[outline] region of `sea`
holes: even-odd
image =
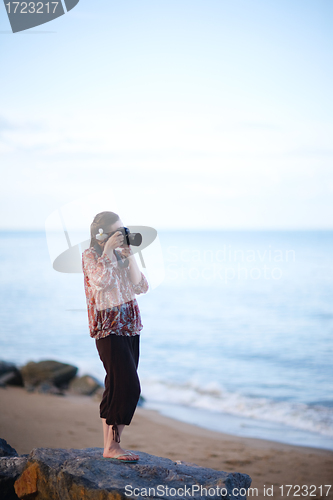
[[[157,410],[164,415],[205,428],[236,435],[333,450],[333,231],[246,231],[230,230],[178,231],[158,231],[154,244],[135,256],[151,287],[147,294],[137,296],[144,327],[141,333],[139,373],[145,408]],[[89,374],[103,382],[105,374],[93,340],[89,334],[82,272],[58,272],[53,267],[56,246],[46,231],[1,231],[0,236],[1,287],[0,358],[21,366],[30,361],[52,359],[76,365],[80,375]],[[78,259],[85,246],[86,236],[76,235]]]

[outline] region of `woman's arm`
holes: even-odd
[[[133,254],[128,257],[129,263],[129,272],[132,283],[135,285],[139,284],[142,278],[142,274],[135,259],[135,257]]]
[[[134,291],[136,294],[145,293],[148,291],[148,283],[145,277],[139,268],[134,255],[133,255],[131,247],[125,247],[122,251],[122,256],[127,258],[129,261],[129,272],[130,278],[132,282]]]
[[[140,271],[130,246],[126,246],[122,249],[121,254],[121,256],[128,259],[129,263],[129,268],[128,266],[130,278],[133,284],[136,285],[141,281],[141,271]]]

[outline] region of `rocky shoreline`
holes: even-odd
[[[35,392],[59,395],[72,394],[101,397],[103,393],[104,388],[97,379],[90,375],[77,376],[78,367],[52,360],[46,360],[38,362],[29,362],[25,365],[19,368],[13,363],[0,360],[0,387],[4,388],[7,386],[16,386],[23,387],[29,392]]]
[[[0,500],[28,500],[32,499],[43,500],[77,500],[86,499],[117,500],[129,498],[181,498],[186,490],[193,499],[215,498],[238,499],[246,499],[246,489],[251,485],[251,478],[246,474],[218,471],[186,462],[172,460],[142,452],[136,452],[140,457],[138,464],[125,464],[103,459],[101,448],[71,449],[34,448],[29,454],[19,455],[5,440],[0,438]],[[23,387],[29,392],[33,392],[63,396],[70,394],[101,397],[104,389],[96,379],[88,374],[77,378],[78,367],[52,360],[29,362],[21,368],[12,363],[0,360],[0,387],[14,386]]]
[[[52,373],[39,378],[30,379],[22,370],[7,362],[5,369],[0,373],[3,389],[0,389],[0,437],[10,443],[0,460],[0,500],[18,499],[14,486],[26,469],[25,475],[19,482],[20,486],[19,493],[25,500],[42,498],[43,486],[38,477],[48,485],[47,477],[63,485],[66,477],[70,483],[72,476],[66,465],[66,460],[82,465],[77,485],[66,493],[63,487],[61,500],[67,500],[71,498],[100,499],[123,498],[121,490],[117,490],[112,482],[113,466],[124,475],[129,474],[127,467],[137,467],[136,472],[141,479],[150,473],[147,455],[163,468],[162,476],[158,476],[160,469],[154,472],[160,480],[169,476],[165,469],[173,471],[172,465],[190,463],[198,464],[200,470],[213,470],[221,474],[231,474],[230,478],[238,478],[238,474],[252,477],[251,488],[258,488],[258,498],[264,498],[264,488],[268,485],[274,489],[274,500],[281,500],[280,487],[285,484],[314,485],[318,494],[322,485],[332,484],[333,453],[327,450],[296,446],[265,440],[246,438],[215,432],[169,418],[143,407],[137,409],[132,422],[122,435],[123,449],[131,449],[141,457],[137,465],[114,464],[106,469],[105,484],[114,490],[102,490],[101,494],[95,488],[86,489],[92,480],[91,471],[101,475],[109,463],[101,459],[103,439],[98,407],[98,395],[103,389],[99,383],[99,389],[93,389],[92,395],[70,392],[71,385],[77,378],[77,370],[66,367],[76,375],[66,383],[62,378],[64,372],[58,364],[48,365]],[[82,488],[85,496],[71,496],[76,489]],[[55,470],[49,468],[48,462],[55,458]],[[58,499],[59,495],[48,492],[48,499]],[[157,460],[161,457],[168,459],[165,466]],[[47,463],[35,459],[40,456],[47,457]],[[332,488],[325,498],[333,500]],[[24,483],[31,485],[30,493],[25,489]],[[125,497],[138,498],[135,494]],[[147,485],[154,483],[147,479]],[[248,493],[248,499],[255,495]]]
[[[18,456],[15,450],[8,445],[5,440],[0,439],[0,491],[2,500],[27,500],[31,499],[42,500],[80,500],[84,499],[105,500],[113,500],[141,498],[181,498],[186,494],[195,500],[202,499],[246,499],[246,493],[251,484],[251,478],[246,474],[218,471],[198,466],[194,464],[180,461],[175,461],[141,452],[137,452],[140,458],[137,464],[126,464],[102,458],[101,448],[75,449],[57,449],[39,448],[33,449],[29,455]]]

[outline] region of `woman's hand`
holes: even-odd
[[[132,250],[130,246],[125,246],[121,251],[121,255],[123,258],[127,258],[133,255],[133,254]]]
[[[112,257],[113,251],[113,250],[119,247],[123,244],[124,237],[122,233],[118,231],[112,235],[107,241],[104,246],[103,254],[107,254],[111,260]]]

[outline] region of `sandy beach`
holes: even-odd
[[[305,489],[298,491],[297,485],[314,485],[312,498],[321,498],[319,486],[333,484],[333,452],[314,448],[293,446],[265,440],[239,437],[207,430],[162,416],[157,412],[142,408],[138,408],[130,426],[124,429],[121,443],[123,447],[177,460],[187,461],[218,470],[247,473],[252,477],[252,487],[258,489],[257,498],[268,498],[263,489],[273,486],[273,498],[286,498],[287,488],[281,497],[281,485],[294,485],[288,496],[301,496]],[[33,393],[28,393],[24,388],[8,387],[0,390],[0,437],[3,438],[21,454],[29,453],[35,447],[71,448],[103,447],[101,422],[99,416],[99,403],[97,399],[81,396],[61,396]],[[323,487],[323,498],[333,499],[333,486],[326,497],[327,487]],[[304,496],[310,496],[310,490]]]

